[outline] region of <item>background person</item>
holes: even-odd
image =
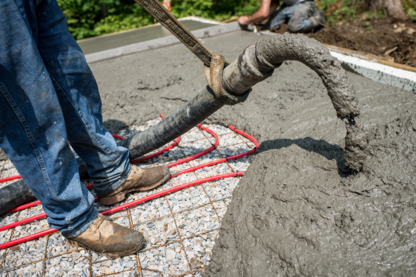
[[[280,0],[261,0],[261,6],[257,12],[250,16],[244,15],[239,18],[238,22],[243,28],[247,28],[247,24],[257,24],[269,17],[269,19],[263,28],[269,30],[278,29],[282,23],[288,24],[288,30],[293,33],[305,33],[323,26],[325,25],[324,14],[322,10],[317,10],[315,13],[315,4],[314,0],[282,0],[283,4],[281,8],[276,11],[276,8],[280,5]]]

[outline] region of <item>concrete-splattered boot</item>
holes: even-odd
[[[159,166],[151,168],[142,169],[134,165],[132,165],[131,171],[125,182],[117,188],[106,192],[106,193],[97,195],[100,199],[100,203],[104,205],[111,205],[121,201],[125,199],[127,194],[131,192],[138,191],[144,191],[152,189],[162,184],[169,179],[171,175],[169,169],[165,166]]]
[[[311,25],[310,26],[311,31],[313,29],[316,31],[324,27],[325,27],[325,22],[324,11],[322,10],[316,10],[310,18],[308,19]]]
[[[68,243],[76,247],[83,247],[91,250],[99,254],[104,254],[110,257],[115,258],[133,254],[139,251],[143,247],[145,240],[143,234],[135,230],[127,228],[113,222],[100,214],[98,216],[84,232],[75,238],[66,238]]]

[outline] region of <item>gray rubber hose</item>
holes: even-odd
[[[263,80],[271,75],[274,68],[280,66],[282,62],[290,60],[298,61],[304,64],[316,72],[325,86],[339,118],[344,119],[346,118],[351,119],[359,115],[358,102],[355,97],[355,90],[340,63],[336,58],[331,55],[328,49],[314,39],[310,39],[302,35],[282,34],[259,40],[255,45],[251,45],[247,47],[240,57],[224,69],[224,80],[230,89],[235,93],[244,93],[255,84]]]

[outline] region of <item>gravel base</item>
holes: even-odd
[[[0,178],[4,178],[12,176],[19,175],[17,171],[13,165],[9,160],[5,161],[0,162]],[[5,183],[0,183],[0,188],[4,187],[13,182],[15,181],[13,179],[12,181],[4,182]]]
[[[25,266],[9,271],[5,272],[1,272],[1,277],[16,276],[23,276],[38,277],[42,276],[43,266],[43,262],[36,262],[38,263],[33,263],[27,266]]]
[[[87,250],[81,250],[81,251],[63,255],[52,258],[45,261],[44,276],[90,276],[89,267],[89,261],[88,257],[89,251]]]
[[[232,193],[238,184],[240,178],[228,178],[195,186],[161,197],[146,202],[108,216],[121,225],[138,230],[146,236],[146,244],[138,254],[115,259],[84,249],[70,246],[60,234],[56,233],[0,251],[0,276],[175,276],[200,276],[204,269],[210,262],[211,254],[223,217],[232,198]],[[251,150],[255,146],[249,140],[225,127],[217,125],[204,125],[218,134],[219,146],[209,153],[192,161],[169,168],[173,174],[187,168]],[[193,155],[210,147],[215,141],[214,137],[196,127],[181,137],[179,145],[160,156],[136,165],[143,168],[161,164],[169,164],[174,161]],[[178,176],[152,191],[129,194],[126,200],[110,207],[117,206],[174,186],[215,175],[247,170],[252,156],[241,158]],[[49,228],[45,218],[0,233],[0,243],[28,235]],[[14,222],[43,212],[41,205],[18,212],[0,216],[0,226]],[[151,120],[142,126],[133,126],[120,132],[122,136],[129,137],[152,126],[161,120]],[[5,177],[18,174],[10,161],[0,162],[0,176]],[[109,208],[95,202],[95,206],[100,212]],[[88,184],[90,180],[84,180],[83,184]],[[0,183],[0,187],[7,185],[8,183]]]

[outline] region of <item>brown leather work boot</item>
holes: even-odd
[[[169,179],[171,175],[169,169],[165,166],[159,166],[151,168],[143,169],[133,165],[131,171],[125,182],[121,186],[114,190],[111,190],[101,195],[97,195],[100,199],[100,203],[104,205],[111,205],[121,201],[125,199],[127,194],[131,192],[138,191],[146,191],[154,188],[162,184]]]
[[[66,238],[68,243],[76,247],[84,247],[100,254],[104,254],[112,258],[115,258],[133,254],[139,251],[143,247],[145,240],[143,234],[135,230],[127,228],[113,222],[100,214],[82,234],[74,238]]]

